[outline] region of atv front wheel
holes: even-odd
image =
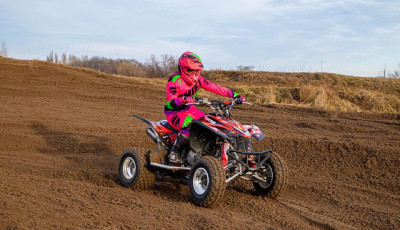
[[[134,187],[140,189],[148,189],[154,182],[154,178],[155,178],[154,174],[149,171],[148,166],[147,156],[149,152],[142,148],[134,147],[136,148],[125,150],[121,156],[119,166],[119,177],[121,182],[123,186],[128,187]]]
[[[217,158],[210,156],[206,156],[198,160],[191,170],[189,180],[189,187],[192,199],[194,204],[203,207],[210,207],[217,203],[221,198],[225,191],[226,184],[226,180],[224,170],[220,162]]]
[[[263,166],[258,172],[258,176],[264,179],[266,182],[259,182],[257,181],[253,182],[254,187],[257,192],[261,195],[266,196],[272,198],[277,198],[285,189],[288,182],[288,168],[285,162],[281,156],[274,152],[271,157]]]

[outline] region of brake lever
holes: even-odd
[[[241,104],[254,105],[252,103],[246,102],[241,102],[243,103],[239,103]],[[240,104],[235,101],[237,100],[235,100],[232,101],[232,106],[236,104]]]

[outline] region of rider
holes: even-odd
[[[204,68],[199,56],[191,52],[185,52],[180,56],[178,66],[178,71],[170,76],[166,87],[167,97],[167,101],[165,105],[165,115],[170,125],[177,130],[180,130],[176,140],[170,152],[169,161],[174,164],[178,164],[181,163],[181,152],[188,143],[189,131],[189,127],[188,127],[193,120],[198,120],[206,115],[202,111],[198,110],[194,105],[185,105],[188,103],[194,103],[198,92],[201,88],[219,95],[232,98],[240,98],[242,102],[246,101],[244,97],[233,91],[224,87],[218,85],[208,80],[200,75],[200,71]]]

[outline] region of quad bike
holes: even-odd
[[[175,130],[166,120],[155,122],[149,121],[134,114],[130,114],[148,124],[146,132],[158,146],[152,151],[136,147],[125,150],[120,158],[119,167],[119,176],[123,186],[141,189],[148,189],[153,183],[156,175],[160,177],[167,176],[180,179],[184,183],[188,184],[193,204],[204,207],[210,207],[217,203],[224,195],[226,184],[237,178],[241,178],[253,182],[254,188],[260,195],[276,199],[286,187],[288,176],[287,166],[281,156],[269,150],[261,152],[253,152],[251,136],[260,142],[266,136],[256,124],[248,125],[243,125],[231,118],[231,110],[240,103],[239,99],[224,101],[212,100],[197,98],[197,102],[192,104],[203,106],[208,106],[215,111],[199,120],[194,120],[190,126],[189,145],[182,151],[181,156],[182,161],[180,165],[170,165],[168,156],[179,131]]]

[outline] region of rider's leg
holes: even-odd
[[[170,152],[169,161],[174,164],[180,164],[181,162],[181,155],[184,148],[184,147],[188,145],[188,141],[189,133],[188,128],[187,128],[180,130],[180,131]]]
[[[184,111],[179,112],[171,116],[167,116],[168,122],[176,129],[180,131],[174,144],[170,152],[170,162],[174,164],[181,164],[181,154],[184,147],[188,145],[189,130],[189,126],[193,120],[197,120],[206,115],[204,113],[193,106]]]

